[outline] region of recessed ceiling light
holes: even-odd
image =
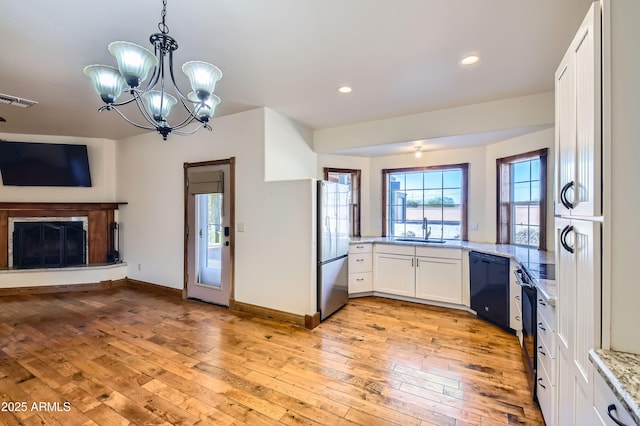
[[[345,94],[350,93],[352,92],[352,88],[348,86],[344,85],[345,86],[340,86],[338,89],[339,92]]]
[[[461,59],[460,64],[465,66],[472,65],[478,62],[480,58],[479,57],[479,56],[473,54],[471,55],[465,56],[465,57]]]

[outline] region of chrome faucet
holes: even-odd
[[[428,225],[428,219],[425,217],[423,217],[423,221],[422,226],[424,240],[428,240],[431,234],[431,229]]]

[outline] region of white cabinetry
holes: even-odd
[[[557,336],[558,358],[558,407],[572,407],[559,410],[558,425],[585,425],[592,415],[593,369],[588,357],[589,350],[600,346],[600,223],[591,221],[562,218],[556,218],[556,239],[560,246],[556,249],[557,287],[557,313],[558,321]]]
[[[635,423],[631,416],[622,405],[600,375],[596,373],[594,380],[594,408],[595,414],[594,425],[616,426],[621,424],[631,426]]]
[[[590,217],[601,215],[601,136],[601,97],[600,93],[601,79],[600,65],[601,59],[601,27],[599,2],[594,2],[592,6],[555,73],[556,119],[556,148],[555,215]]]
[[[601,255],[600,250],[602,202],[601,174],[602,166],[601,107],[601,23],[600,2],[594,2],[556,71],[556,151],[555,208],[557,306],[557,350],[555,363],[557,382],[557,417],[546,422],[561,425],[584,425],[593,423],[594,372],[588,357],[589,349],[600,347],[601,319]]]
[[[411,245],[376,244],[374,258],[374,291],[393,295],[402,296],[437,302],[456,304],[462,304],[462,250],[457,248],[418,247]]]
[[[375,244],[374,272],[374,291],[409,297],[415,297],[415,246],[383,244]]]
[[[361,293],[370,294],[373,290],[373,278],[372,243],[357,243],[349,245],[349,270],[348,286],[350,295]]]
[[[457,304],[462,304],[462,271],[461,250],[424,247],[416,247],[416,297],[433,301]]]
[[[520,345],[523,346],[523,335],[522,331],[523,327],[522,320],[522,290],[516,274],[517,270],[521,269],[521,266],[512,259],[510,263],[509,298],[510,302],[510,311],[509,327],[516,332]]]
[[[557,322],[555,308],[549,304],[547,300],[538,292],[536,312],[537,312],[537,377],[536,390],[539,404],[547,425],[550,426],[556,425],[556,417],[557,407],[556,400],[557,396],[556,375],[556,338]]]

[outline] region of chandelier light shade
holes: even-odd
[[[185,96],[175,82],[173,60],[173,53],[178,47],[177,41],[168,35],[169,30],[165,22],[167,1],[163,0],[162,20],[158,25],[160,33],[151,34],[150,41],[154,48],[153,52],[139,45],[125,41],[113,41],[108,46],[108,50],[116,60],[117,68],[104,65],[89,65],[84,68],[84,74],[92,81],[94,88],[105,104],[98,111],[111,110],[116,111],[124,120],[139,128],[158,131],[165,141],[170,133],[181,135],[189,135],[204,127],[212,131],[209,122],[221,100],[214,93],[216,84],[223,76],[219,68],[209,63],[200,61],[189,61],[182,66],[182,70],[189,80],[192,91]],[[119,107],[135,102],[145,123],[141,124],[126,117]],[[173,107],[180,102],[185,112],[182,118],[172,125],[168,121]],[[167,92],[170,83],[164,81],[168,70],[173,95]],[[125,92],[130,95],[128,99],[116,103],[119,96]]]

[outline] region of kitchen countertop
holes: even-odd
[[[640,355],[610,350],[597,349],[589,351],[589,357],[595,368],[597,373],[599,373],[624,407],[631,415],[636,424],[640,424]]]
[[[365,243],[390,244],[422,246],[448,248],[461,248],[468,251],[480,251],[486,253],[512,258],[522,265],[526,266],[528,271],[532,273],[532,277],[538,290],[550,305],[555,306],[556,297],[557,297],[555,280],[542,279],[535,273],[538,269],[535,265],[555,263],[555,253],[520,246],[501,244],[480,243],[461,241],[450,241],[448,240],[444,243],[426,243],[418,241],[399,241],[392,237],[352,237],[349,244]]]

